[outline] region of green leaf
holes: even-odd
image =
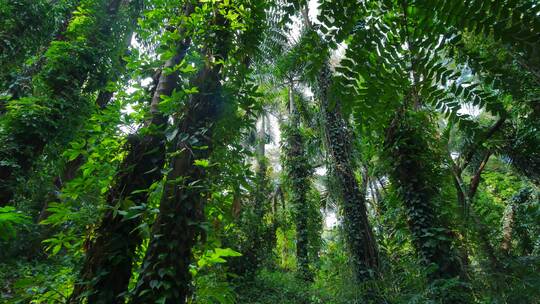
[[[197,166],[201,167],[206,168],[210,166],[209,160],[207,159],[199,159],[194,161],[194,165]]]

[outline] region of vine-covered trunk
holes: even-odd
[[[353,170],[355,166],[352,155],[353,151],[351,134],[348,122],[342,117],[339,101],[331,105],[329,90],[331,79],[331,72],[327,63],[321,70],[318,81],[318,96],[323,117],[323,125],[327,152],[331,162],[331,171],[340,186],[339,196],[343,213],[343,222],[347,245],[354,268],[355,277],[360,281],[370,279],[377,271],[379,262],[377,246],[367,214],[365,195],[361,190]]]
[[[440,185],[440,173],[437,166],[438,154],[429,144],[433,140],[430,133],[432,123],[428,114],[420,111],[415,112],[411,111],[400,110],[389,127],[386,137],[385,148],[389,162],[389,175],[390,179],[397,189],[403,201],[407,214],[407,222],[412,234],[413,243],[425,266],[435,264],[437,268],[431,275],[432,279],[457,277],[463,275],[458,255],[452,247],[453,236],[438,212],[439,207],[436,201]]]
[[[76,285],[71,298],[71,303],[79,303],[82,297],[87,296],[88,303],[124,303],[125,301],[120,295],[126,291],[132,272],[131,268],[137,246],[143,241],[137,229],[142,220],[140,216],[130,215],[130,207],[144,207],[150,194],[148,190],[151,185],[162,178],[162,170],[165,160],[165,142],[164,129],[168,120],[159,112],[158,106],[163,96],[170,96],[177,85],[178,79],[178,72],[168,73],[161,72],[150,106],[151,117],[147,124],[148,133],[141,136],[137,135],[128,137],[127,147],[128,155],[124,160],[107,197],[107,205],[112,208],[106,212],[96,233],[97,237],[87,250],[85,262],[81,274],[80,281]],[[176,54],[165,63],[162,70],[172,69],[182,61],[186,54],[190,44],[190,38],[185,38],[176,49]],[[128,214],[125,218],[116,209],[122,210]],[[190,14],[192,10],[188,8],[185,14]]]
[[[243,258],[239,260],[233,267],[238,274],[243,274],[254,275],[261,265],[268,253],[272,251],[273,240],[271,238],[271,228],[264,221],[264,217],[268,210],[268,203],[269,181],[267,175],[267,160],[265,155],[266,133],[266,121],[264,112],[261,117],[261,128],[257,131],[255,153],[255,187],[252,199],[252,203],[243,210],[241,219],[239,225],[246,235],[246,240],[242,250]]]
[[[289,121],[283,132],[286,142],[284,146],[284,165],[287,176],[288,187],[296,231],[296,254],[298,269],[298,274],[301,278],[309,281],[313,279],[313,275],[310,270],[309,265],[309,230],[308,225],[309,207],[307,199],[307,194],[310,188],[310,178],[312,169],[305,150],[305,140],[300,128],[300,118],[295,105],[292,83],[288,93],[290,108]]]
[[[24,178],[30,171],[33,165],[40,157],[46,145],[51,143],[62,145],[69,141],[77,129],[91,113],[92,103],[83,93],[95,92],[105,85],[102,78],[108,73],[107,62],[116,62],[118,47],[110,42],[123,38],[127,29],[123,26],[121,30],[110,30],[123,21],[118,13],[123,2],[119,0],[107,1],[93,1],[87,0],[80,3],[81,13],[76,16],[62,39],[52,42],[45,55],[46,60],[39,73],[34,76],[34,92],[32,96],[10,101],[10,106],[2,118],[0,129],[0,206],[8,204],[12,198],[20,177]]]
[[[65,161],[58,175],[54,178],[53,182],[55,189],[53,193],[49,194],[50,199],[46,198],[43,201],[44,203],[38,219],[38,223],[42,220],[48,217],[47,211],[49,202],[51,202],[58,199],[58,195],[64,185],[77,177],[80,168],[85,164],[86,160],[83,154],[79,154],[75,159]],[[126,52],[118,54],[118,61],[120,65],[112,74],[109,79],[110,82],[116,83],[124,74],[127,62],[124,58],[131,43],[139,11],[139,8],[131,10],[133,14],[131,18],[131,23],[129,29],[124,38],[123,44]],[[102,88],[97,95],[95,103],[100,110],[105,110],[113,98],[115,92],[106,88]],[[86,135],[83,140],[87,141]],[[155,78],[154,83],[158,82]],[[153,96],[154,91],[150,92]],[[65,28],[61,32],[62,34],[65,30]],[[41,64],[44,62],[36,63],[37,64]],[[67,28],[67,20],[65,26]]]
[[[256,173],[256,188],[254,210],[255,208],[255,215],[259,225],[262,225],[262,221],[265,213],[266,207],[267,198],[266,197],[268,188],[267,169],[267,160],[265,154],[266,133],[265,130],[265,118],[264,113],[261,118],[261,126],[257,133],[257,141],[256,160],[257,164]]]
[[[509,256],[512,245],[512,238],[515,219],[515,205],[510,204],[505,212],[503,219],[502,238],[501,246],[501,250],[507,255]]]
[[[520,221],[526,208],[522,206],[527,203],[527,201],[531,199],[531,194],[530,189],[524,188],[514,195],[509,202],[503,218],[501,249],[504,254],[508,256],[512,256],[513,243],[516,242],[521,248],[521,255],[525,256],[531,254],[534,248],[534,243],[531,239],[525,225],[521,224]]]
[[[182,119],[179,123],[178,130],[173,150],[174,155],[170,163],[170,168],[163,191],[158,215],[152,227],[152,235],[141,269],[140,276],[134,291],[133,304],[159,303],[170,304],[185,304],[190,291],[191,275],[189,267],[192,261],[192,248],[197,242],[204,211],[205,190],[204,181],[206,175],[204,166],[198,165],[196,161],[208,159],[213,151],[212,135],[218,121],[226,106],[222,92],[221,79],[222,64],[207,62],[191,84],[199,90],[188,99]],[[218,41],[214,47],[208,49],[209,53],[213,52],[216,59],[225,59],[228,51],[228,32],[217,31]],[[218,22],[224,22],[218,14]]]

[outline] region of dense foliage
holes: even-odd
[[[0,303],[190,303],[194,304],[269,303],[539,303],[540,297],[540,5],[532,0],[471,1],[369,0],[0,0]]]

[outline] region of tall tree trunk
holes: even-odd
[[[59,174],[55,177],[53,183],[55,188],[53,193],[48,194],[48,197],[43,200],[44,202],[42,209],[38,218],[38,223],[48,217],[47,209],[48,207],[48,203],[53,201],[58,200],[58,195],[64,185],[77,177],[80,168],[84,165],[86,160],[82,154],[81,154],[74,159],[66,161],[61,169]],[[100,110],[104,110],[111,101],[114,95],[114,92],[106,89],[101,89],[96,98],[96,104]],[[133,35],[139,11],[138,9],[132,9],[131,22],[128,33],[125,35],[123,44],[126,51],[129,49]],[[110,82],[117,82],[124,73],[127,62],[122,58],[127,54],[123,53],[118,57],[118,62],[120,62],[120,68],[114,70],[110,78]],[[153,83],[157,84],[159,81],[155,78]],[[153,96],[155,90],[150,92]],[[65,32],[65,29],[60,32]],[[67,27],[67,22],[65,26]]]
[[[122,0],[102,1],[86,1],[80,2],[85,7],[84,12],[91,15],[87,20],[93,20],[92,24],[77,24],[69,30],[76,30],[77,26],[91,27],[83,32],[83,36],[67,33],[65,39],[53,42],[46,54],[46,61],[41,70],[34,78],[37,85],[34,96],[11,101],[18,106],[8,109],[2,118],[3,125],[0,129],[0,206],[8,204],[21,178],[27,176],[36,160],[40,157],[46,145],[52,143],[64,145],[72,137],[76,130],[91,113],[91,102],[81,94],[83,89],[89,91],[98,90],[102,85],[99,78],[107,69],[105,62],[116,60],[116,48],[109,46],[110,42],[125,35],[124,29],[111,33],[111,28],[119,22],[118,13]],[[80,14],[77,18],[83,18]]]
[[[152,229],[152,236],[142,266],[140,275],[131,304],[142,304],[159,302],[166,304],[185,304],[190,291],[191,275],[189,269],[192,259],[192,248],[196,243],[201,230],[200,225],[204,213],[203,206],[205,194],[204,180],[206,176],[204,167],[197,165],[195,161],[209,158],[213,150],[212,132],[226,106],[222,92],[221,79],[221,64],[207,62],[205,66],[197,75],[192,84],[199,92],[191,96],[186,105],[186,109],[179,124],[178,133],[182,135],[177,137],[174,149],[175,156],[171,159],[170,168],[164,188],[158,215]],[[226,59],[229,45],[229,33],[225,30],[216,32],[219,41],[209,52],[214,52],[215,62]],[[217,22],[225,23],[221,15],[217,15]]]
[[[141,243],[141,237],[137,229],[141,222],[141,217],[125,218],[112,209],[120,209],[126,211],[129,207],[142,206],[148,201],[149,192],[143,191],[162,178],[162,170],[165,160],[165,141],[164,131],[167,121],[158,108],[162,96],[170,96],[177,85],[179,74],[175,72],[167,74],[162,72],[152,99],[150,109],[151,119],[146,123],[150,133],[141,136],[137,135],[128,137],[127,149],[128,155],[124,160],[107,197],[107,205],[112,208],[106,213],[96,233],[97,237],[87,250],[85,262],[81,274],[80,282],[76,286],[69,302],[78,304],[87,293],[88,303],[124,303],[125,301],[120,295],[126,291],[131,276],[133,260],[137,246]],[[162,70],[171,69],[180,63],[184,58],[191,42],[189,38],[185,38],[178,46],[175,55],[165,63]],[[190,5],[185,10],[185,16],[191,15],[192,9]]]
[[[347,120],[342,116],[340,100],[331,100],[330,89],[332,81],[332,72],[327,58],[322,66],[317,79],[317,94],[323,119],[323,128],[327,152],[331,161],[331,170],[338,182],[340,187],[339,192],[341,207],[343,211],[343,225],[346,234],[345,238],[351,257],[355,278],[360,282],[373,278],[377,271],[379,264],[379,259],[376,241],[368,218],[365,197],[354,174],[354,165],[352,138]],[[308,7],[303,5],[302,12],[304,23],[306,28],[313,30],[313,26],[310,21]]]
[[[310,182],[309,178],[312,172],[312,168],[307,157],[305,149],[305,140],[300,130],[300,122],[299,113],[297,112],[294,100],[293,82],[291,82],[288,93],[290,107],[289,122],[283,133],[286,141],[284,148],[285,159],[284,163],[289,189],[291,205],[293,209],[293,217],[296,229],[296,254],[298,269],[298,275],[303,279],[309,281],[313,280],[313,275],[309,267],[309,235],[308,224],[309,208],[307,198],[307,194],[310,188]]]
[[[501,249],[505,255],[510,256],[511,254],[513,240],[516,238],[522,250],[522,255],[529,255],[533,250],[533,243],[526,228],[519,224],[519,216],[523,214],[522,204],[525,204],[531,197],[531,193],[529,189],[526,188],[521,190],[513,196],[508,204],[507,209],[504,215],[503,220]]]
[[[505,255],[510,255],[510,251],[512,246],[512,238],[515,219],[515,205],[510,204],[507,208],[503,218],[503,229],[502,227],[503,236],[501,244],[501,249]]]
[[[481,179],[481,175],[491,156],[491,152],[487,152],[484,156],[480,164],[471,180],[468,192],[468,198],[471,203],[476,193],[480,184]]]
[[[257,133],[256,139],[255,156],[256,167],[255,170],[255,189],[251,204],[243,210],[241,220],[239,224],[240,227],[246,235],[246,240],[242,250],[243,258],[238,261],[234,268],[237,273],[243,275],[254,275],[261,265],[265,257],[272,249],[271,244],[274,243],[272,239],[268,240],[271,228],[264,221],[264,217],[268,210],[268,205],[269,201],[268,194],[270,190],[267,175],[267,160],[265,155],[266,133],[266,124],[265,113],[261,113],[261,125]]]
[[[406,209],[408,220],[408,225],[412,234],[413,243],[423,262],[427,265],[435,264],[437,268],[431,276],[432,279],[457,277],[463,274],[458,255],[452,247],[453,236],[438,212],[438,207],[435,201],[440,181],[440,173],[436,167],[437,159],[437,154],[429,144],[430,138],[429,130],[432,123],[427,113],[408,111],[404,108],[398,112],[388,130],[385,141],[385,149],[391,165],[389,175],[392,182],[398,190]]]
[[[373,204],[372,204],[375,214],[375,220],[378,234],[381,239],[385,239],[385,224],[382,217],[386,210],[383,205],[384,202],[374,179],[372,178],[368,182]]]
[[[257,133],[256,163],[257,164],[256,173],[256,194],[254,207],[255,214],[258,224],[262,224],[262,220],[264,216],[266,207],[265,205],[266,201],[266,192],[268,187],[268,183],[266,174],[267,168],[267,160],[265,154],[266,134],[265,127],[265,113],[261,117],[261,126]]]
[[[337,180],[340,187],[339,192],[341,204],[343,211],[343,222],[348,250],[351,254],[355,275],[358,281],[364,281],[371,278],[376,274],[379,262],[377,246],[367,214],[365,195],[360,188],[353,171],[355,166],[353,156],[352,138],[348,122],[341,115],[340,101],[336,101],[332,105],[329,89],[331,81],[331,72],[329,67],[326,63],[319,75],[318,84],[318,96],[323,117],[323,125],[327,152],[331,161],[331,171]]]

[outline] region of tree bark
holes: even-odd
[[[509,255],[510,253],[512,241],[512,237],[514,225],[515,217],[515,206],[511,203],[504,216],[503,221],[503,236],[501,244],[501,250],[502,250],[504,254]]]
[[[491,152],[487,152],[483,158],[475,174],[471,180],[468,193],[468,197],[469,201],[472,201],[473,197],[475,196],[478,189],[478,187],[480,183],[481,175],[487,164],[491,155]]]
[[[325,60],[317,78],[317,91],[321,112],[324,118],[323,123],[323,131],[325,136],[326,148],[331,160],[331,169],[340,186],[339,193],[344,216],[344,225],[348,250],[352,256],[353,270],[356,279],[361,282],[373,278],[378,271],[379,261],[377,245],[367,214],[365,195],[360,189],[353,170],[354,166],[352,152],[352,138],[347,120],[342,117],[340,101],[331,102],[330,88],[332,76],[328,60]],[[309,19],[309,7],[305,4],[302,8],[303,21],[307,29],[313,30],[313,26]]]
[[[226,104],[222,95],[221,76],[221,64],[206,63],[205,67],[200,71],[192,83],[199,91],[191,96],[187,103],[183,118],[179,125],[178,132],[174,149],[175,156],[171,159],[170,168],[164,188],[158,215],[152,229],[151,239],[143,262],[139,280],[133,293],[132,304],[143,304],[159,302],[166,304],[185,304],[190,291],[191,275],[189,269],[192,259],[192,250],[201,232],[200,224],[204,215],[203,205],[205,198],[204,180],[206,176],[205,168],[195,164],[196,160],[209,158],[213,150],[212,135]],[[228,52],[229,36],[228,30],[217,31],[218,42],[209,52],[214,51],[213,57],[225,60]],[[216,22],[226,22],[218,14]]]
[[[504,215],[503,220],[501,250],[507,256],[511,256],[512,247],[513,240],[517,240],[519,247],[521,247],[523,256],[528,255],[533,251],[534,246],[529,235],[528,227],[524,226],[519,223],[520,217],[524,215],[524,209],[522,205],[526,203],[531,197],[531,193],[529,189],[526,188],[521,190],[513,196],[507,206],[507,209]]]
[[[300,118],[295,105],[293,83],[291,78],[288,92],[289,114],[289,121],[283,132],[286,143],[284,146],[284,165],[287,177],[288,190],[290,194],[290,200],[293,212],[293,218],[296,230],[296,255],[298,271],[298,276],[302,279],[309,281],[313,280],[313,275],[310,269],[309,250],[309,239],[308,220],[309,208],[307,198],[307,194],[310,188],[310,183],[309,179],[312,169],[306,154],[305,147],[305,140],[300,130]]]
[[[318,96],[323,117],[323,127],[327,152],[331,161],[331,172],[336,178],[340,187],[339,192],[341,204],[343,211],[343,222],[348,250],[351,254],[355,276],[358,281],[364,281],[374,277],[378,271],[379,261],[377,245],[368,219],[365,195],[361,190],[354,174],[354,169],[352,138],[349,124],[342,116],[339,100],[332,106],[329,88],[331,81],[331,72],[329,67],[326,63],[318,77]]]
[[[426,139],[427,134],[419,128],[431,123],[427,114],[419,112],[410,112],[403,108],[396,115],[386,135],[385,144],[385,149],[392,168],[389,173],[391,181],[399,191],[407,212],[408,224],[412,234],[413,243],[422,260],[425,265],[435,264],[437,268],[431,276],[432,279],[460,277],[464,275],[457,253],[452,248],[452,242],[453,236],[437,212],[437,206],[434,201],[438,191],[439,178],[436,166],[436,155]]]
[[[142,241],[140,234],[137,230],[142,221],[140,216],[126,218],[117,213],[117,209],[125,211],[130,207],[145,207],[150,193],[146,190],[155,182],[159,181],[162,177],[162,170],[165,160],[165,142],[164,129],[167,121],[158,108],[162,96],[170,96],[177,85],[179,72],[167,73],[161,72],[150,106],[150,118],[146,124],[151,133],[141,136],[137,135],[129,137],[127,145],[128,154],[121,167],[113,185],[107,197],[107,203],[112,209],[107,211],[96,233],[97,237],[88,248],[80,280],[76,285],[73,293],[70,299],[70,303],[79,303],[87,292],[88,303],[122,303],[126,301],[120,296],[126,291],[131,275],[131,269],[136,249]],[[189,38],[185,38],[178,46],[175,55],[164,64],[163,70],[170,69],[179,64],[185,56],[191,42]],[[191,14],[191,9],[186,9],[186,15]]]
[[[273,247],[268,246],[274,242],[272,239],[268,240],[271,228],[264,221],[264,217],[268,210],[268,206],[269,200],[267,196],[270,190],[267,175],[267,160],[265,156],[266,132],[265,112],[261,114],[261,125],[257,133],[256,139],[255,158],[256,165],[255,172],[255,189],[251,204],[244,209],[242,220],[240,221],[239,225],[246,235],[247,239],[243,247],[243,258],[238,262],[237,273],[241,275],[245,274],[252,275],[259,269],[266,255],[271,252]]]

